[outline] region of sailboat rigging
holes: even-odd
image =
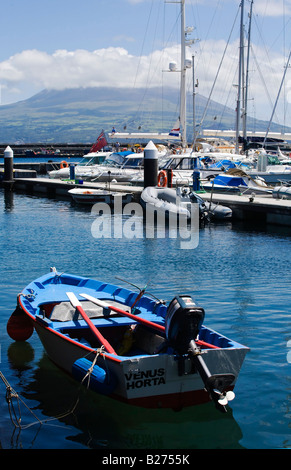
[[[187,146],[186,112],[186,74],[187,68],[191,67],[191,61],[186,61],[186,45],[188,46],[194,43],[194,39],[189,39],[188,35],[192,32],[193,28],[185,28],[185,0],[165,0],[165,3],[177,3],[181,5],[180,16],[181,14],[181,56],[180,79],[180,104],[179,125],[175,124],[173,130],[177,132],[164,133],[126,133],[116,132],[109,134],[109,137],[113,139],[123,140],[132,139],[132,140],[145,139],[174,140],[178,140],[184,150]],[[170,63],[170,71],[178,71],[174,68],[172,68]],[[177,133],[178,128],[180,132]]]
[[[271,132],[270,130],[276,108],[288,68],[290,66],[291,56],[291,50],[290,52],[279,89],[278,93],[268,126],[267,131],[247,131],[247,115],[249,79],[249,67],[251,43],[251,30],[254,0],[250,0],[249,23],[247,45],[247,50],[246,69],[245,71],[244,56],[244,51],[245,47],[244,38],[244,17],[245,1],[241,0],[240,7],[241,11],[240,28],[239,62],[239,68],[238,81],[235,130],[219,130],[207,129],[203,130],[202,134],[204,137],[209,136],[221,137],[226,139],[229,138],[235,138],[235,150],[237,154],[239,150],[240,135],[242,135],[242,141],[243,145],[242,150],[247,152],[247,138],[250,137],[262,138],[262,144],[264,148],[268,139],[266,138],[287,141],[291,139],[291,134],[287,132]],[[259,67],[258,63],[256,62],[257,67]]]

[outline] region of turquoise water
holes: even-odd
[[[199,232],[199,243],[196,249],[181,250],[179,239],[163,238],[159,239],[93,238],[91,228],[96,216],[89,209],[76,206],[69,200],[57,200],[18,194],[6,194],[0,190],[0,238],[2,269],[0,296],[0,309],[1,372],[26,405],[21,404],[22,430],[13,427],[5,397],[6,387],[0,379],[0,448],[9,449],[150,449],[277,449],[291,448],[291,340],[290,290],[291,230],[286,228],[250,226],[230,222],[202,227]],[[48,271],[52,265],[58,269],[115,283],[118,276],[142,287],[148,283],[148,291],[168,301],[178,293],[190,293],[205,310],[205,324],[251,348],[245,359],[235,390],[236,398],[231,403],[226,414],[219,413],[211,403],[177,412],[170,410],[147,410],[118,403],[106,397],[97,396],[85,390],[51,363],[35,333],[26,343],[14,343],[6,333],[6,324],[16,305],[16,296],[28,282]]]

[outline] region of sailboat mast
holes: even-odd
[[[247,121],[248,95],[249,73],[250,48],[251,36],[252,14],[253,4],[253,0],[251,0],[251,3],[249,17],[248,41],[247,57],[246,74],[245,89],[244,102],[243,121],[243,133],[244,145],[246,148],[247,130]]]
[[[186,130],[186,63],[185,40],[185,0],[181,0],[181,73],[180,96],[180,122],[181,130],[182,146],[184,149],[187,145]]]
[[[236,129],[235,150],[237,154],[239,151],[239,135],[240,127],[241,105],[241,99],[242,85],[244,54],[244,37],[243,33],[244,23],[243,25],[244,19],[244,0],[242,0],[240,5],[241,9],[240,32],[240,38],[239,61],[239,65],[238,90],[237,97],[236,120]]]

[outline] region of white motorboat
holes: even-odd
[[[261,152],[258,156],[254,158],[254,163],[253,167],[245,170],[247,174],[253,178],[260,177],[264,179],[267,184],[276,184],[281,181],[287,181],[291,180],[291,161],[287,164],[282,161],[277,156],[264,153]]]
[[[137,153],[128,151],[129,152],[120,152],[112,154],[106,158],[103,164],[92,170],[91,174],[86,177],[86,180],[97,182],[101,182],[114,181],[119,182],[142,183],[144,178],[144,152]],[[157,146],[157,154],[160,163],[168,151],[165,147],[161,149]],[[116,159],[121,154],[125,155],[122,162],[117,164]]]
[[[227,154],[225,155],[219,152],[211,152],[202,154],[198,152],[187,151],[179,154],[174,154],[170,155],[161,167],[161,170],[165,171],[172,170],[172,182],[174,186],[183,185],[191,185],[193,181],[193,172],[198,170],[200,179],[204,179],[218,175],[218,174],[231,168],[235,168],[239,165],[242,165],[242,160],[238,160],[229,158],[231,154]]]
[[[83,156],[80,162],[75,165],[74,173],[76,178],[82,178],[82,174],[83,175],[90,172],[92,168],[94,168],[104,162],[106,157],[112,153],[111,151],[105,152],[100,151],[98,152],[91,152]],[[62,162],[60,169],[53,170],[49,172],[49,178],[54,179],[65,179],[70,177],[70,165],[66,162]]]
[[[92,168],[92,171],[86,175],[83,179],[90,181],[103,182],[111,181],[122,182],[128,182],[135,178],[139,179],[143,178],[143,159],[144,155],[143,153],[121,152],[116,153],[112,154],[106,158],[102,165],[100,165],[96,168]],[[121,156],[123,157],[121,161]]]
[[[103,130],[102,130],[96,141],[90,149],[89,153],[84,156],[74,169],[74,177],[81,178],[81,174],[83,174],[87,170],[98,165],[103,162],[108,155],[113,152],[107,146],[107,139]],[[71,169],[69,164],[65,161],[62,161],[59,169],[49,172],[49,178],[55,178],[59,179],[68,178],[71,176]],[[86,168],[84,171],[84,166]]]

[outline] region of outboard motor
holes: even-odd
[[[196,305],[190,295],[183,295],[181,296],[176,296],[169,305],[165,321],[166,336],[170,344],[178,354],[183,355],[188,352],[190,341],[196,338],[200,330],[205,314],[204,309]]]
[[[206,389],[214,402],[217,409],[226,413],[225,405],[234,398],[234,393],[226,390],[230,387],[235,378],[232,373],[216,374],[212,375],[207,366],[202,356],[200,351],[195,342],[203,322],[205,314],[204,309],[196,305],[191,296],[185,295],[181,296],[176,296],[169,305],[165,321],[166,336],[169,343],[178,355],[182,356],[187,354],[192,361],[204,384]]]

